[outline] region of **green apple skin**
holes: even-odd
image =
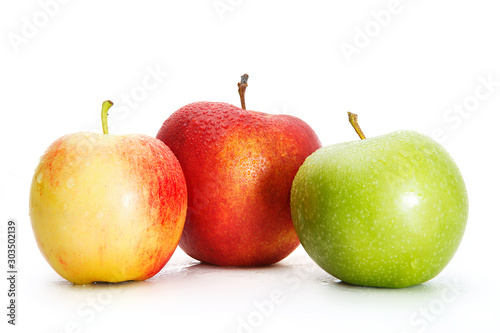
[[[398,131],[389,134],[367,139],[327,146],[318,150],[306,159],[294,179],[291,192],[291,210],[293,223],[302,245],[313,260],[327,272],[346,283],[365,286],[399,288],[416,285],[431,279],[441,272],[456,252],[465,230],[468,214],[468,200],[464,181],[456,164],[443,147],[427,136],[411,131]]]

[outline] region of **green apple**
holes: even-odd
[[[422,283],[436,276],[449,262],[458,248],[465,230],[468,213],[468,202],[465,184],[458,168],[452,158],[442,146],[427,136],[411,131],[401,131],[366,139],[357,125],[357,115],[350,114],[351,121],[362,140],[327,146],[320,149],[307,158],[294,178],[291,193],[291,210],[293,223],[302,245],[313,260],[328,273],[347,283],[366,286],[400,288]]]
[[[76,284],[87,284],[97,281],[114,282],[148,279],[161,270],[173,253],[180,239],[185,220],[187,205],[187,188],[180,164],[168,147],[158,139],[144,135],[107,135],[107,111],[112,103],[106,100],[103,104],[102,115],[104,133],[81,132],[64,136],[55,141],[42,156],[33,176],[30,195],[30,216],[35,237],[40,250],[47,261],[59,275]]]

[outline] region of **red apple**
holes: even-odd
[[[185,226],[179,245],[190,256],[204,262],[225,266],[247,266],[266,265],[281,261],[300,244],[291,220],[290,205],[290,192],[293,178],[306,157],[321,147],[318,137],[306,123],[295,117],[287,115],[274,115],[242,109],[226,103],[208,102],[199,102],[184,106],[169,117],[158,132],[157,137],[170,147],[178,159],[184,171],[188,192],[188,209]],[[244,107],[244,92],[247,77],[243,76],[240,86],[240,95]]]
[[[169,148],[158,139],[144,135],[107,135],[106,112],[113,103],[105,101],[102,110],[104,134],[82,132],[64,136],[55,141],[41,158],[32,180],[30,199],[30,215],[34,234],[41,252],[56,272],[66,279],[76,284],[87,284],[95,281],[116,282],[148,279],[161,270],[173,253],[180,239],[187,209],[187,191],[184,177],[179,163]]]

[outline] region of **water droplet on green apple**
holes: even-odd
[[[399,153],[402,157],[407,158],[409,156],[407,152],[403,150],[404,151],[399,151]]]
[[[411,267],[414,269],[415,269],[419,268],[420,264],[420,259],[418,258],[414,259],[413,259],[411,263]]]

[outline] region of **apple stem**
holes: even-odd
[[[348,115],[349,121],[353,127],[360,138],[361,139],[366,139],[366,138],[358,123],[357,116],[358,118],[357,114],[356,114],[349,112],[348,111]]]
[[[246,110],[245,99],[245,92],[248,85],[247,86],[247,81],[249,77],[248,74],[245,74],[241,76],[241,82],[238,83],[238,90],[240,97],[241,105],[242,109]]]
[[[107,113],[110,107],[113,106],[113,102],[109,100],[105,100],[102,105],[101,116],[103,131],[104,134],[109,134],[108,130],[107,119],[108,114]]]

